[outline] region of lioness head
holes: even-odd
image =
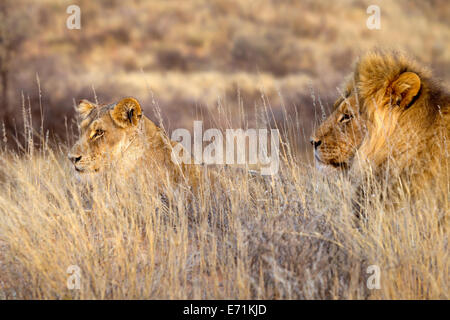
[[[328,171],[334,169],[347,169],[363,139],[365,132],[365,125],[359,113],[359,102],[353,86],[349,84],[345,93],[334,104],[333,112],[315,131],[311,137],[310,141],[314,148],[315,165],[318,169]]]
[[[79,103],[77,110],[80,117],[80,136],[70,151],[68,157],[73,164],[76,171],[80,173],[98,172],[105,168],[114,164],[119,160],[126,159],[123,155],[128,152],[134,141],[138,133],[139,126],[142,116],[142,110],[137,100],[133,98],[125,98],[117,103],[106,105],[100,105],[84,100]],[[135,149],[132,153],[136,153]]]

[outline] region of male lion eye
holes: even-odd
[[[352,119],[353,117],[354,116],[347,114],[345,114],[341,117],[340,122],[346,122]]]

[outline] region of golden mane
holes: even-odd
[[[396,52],[375,51],[366,54],[357,62],[354,75],[359,101],[361,114],[367,124],[367,134],[357,152],[356,166],[357,170],[361,163],[368,163],[379,173],[388,170],[389,174],[396,173],[400,174],[404,173],[417,182],[428,180],[433,177],[442,177],[448,181],[450,134],[450,95],[432,79],[431,72],[403,54]]]

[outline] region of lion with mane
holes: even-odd
[[[356,64],[354,71],[347,82],[345,91],[335,104],[334,113],[312,134],[311,141],[315,149],[315,155],[320,167],[338,168],[350,171],[351,177],[362,177],[369,171],[380,181],[385,180],[392,184],[408,185],[414,191],[437,185],[448,189],[449,179],[450,137],[450,96],[447,90],[431,77],[431,73],[412,59],[401,53],[395,52],[372,51],[362,56]]]

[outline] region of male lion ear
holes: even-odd
[[[128,97],[120,100],[110,112],[111,116],[117,126],[124,128],[131,126],[136,126],[141,118],[142,116],[142,112],[141,107],[138,101],[134,98]]]
[[[88,115],[91,111],[93,109],[97,106],[96,104],[84,99],[82,100],[81,100],[76,108],[77,112],[82,116]]]
[[[419,77],[416,73],[412,72],[403,72],[398,78],[398,79],[393,82],[392,87],[393,101],[401,107],[405,107],[409,105],[414,98],[419,92],[421,85],[421,81]]]

